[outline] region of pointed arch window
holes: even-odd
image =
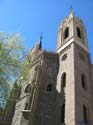
[[[69,35],[69,28],[67,27],[64,32],[64,39],[66,39]]]
[[[61,116],[60,121],[61,123],[65,123],[65,105],[64,103],[61,107]]]
[[[66,73],[64,72],[61,78],[61,89],[64,89],[66,86]]]
[[[86,106],[84,104],[83,107],[83,119],[85,124],[88,124],[88,110]]]
[[[77,27],[77,35],[80,39],[81,37],[81,32],[79,27]]]
[[[47,91],[52,91],[53,87],[51,83],[47,85]]]

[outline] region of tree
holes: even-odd
[[[12,83],[17,79],[21,79],[19,78],[23,75],[25,79],[25,74],[27,74],[27,71],[24,67],[23,69],[24,66],[28,67],[28,65],[30,64],[26,63],[26,54],[22,41],[23,41],[19,34],[18,33],[13,35],[7,35],[3,33],[0,33],[0,99],[5,101],[8,95],[9,95],[10,89],[9,90],[11,83]],[[1,100],[0,103],[2,102]],[[24,71],[25,69],[26,71]]]

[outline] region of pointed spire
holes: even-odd
[[[41,33],[38,45],[39,45],[39,49],[42,49],[42,40],[43,36],[42,38],[42,33]]]

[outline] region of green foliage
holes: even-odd
[[[0,51],[0,73],[2,74],[1,78],[2,76],[6,78],[6,76],[8,80],[9,79],[11,78],[11,75],[17,77],[19,77],[21,72],[20,72],[22,67],[22,65],[21,67],[23,60],[24,62],[24,48],[22,44],[22,41],[19,35],[17,34],[16,34],[12,36],[8,36],[7,39],[3,34],[3,38],[2,39],[2,34],[0,34],[0,48],[1,46]]]
[[[23,63],[22,74],[23,78],[25,81],[28,77],[28,72],[30,68],[31,70],[31,62],[28,62],[27,60]]]
[[[1,97],[5,99],[5,97],[6,99],[9,93],[9,87],[13,81],[14,82],[16,79],[20,79],[23,74],[23,78],[26,79],[27,77],[29,66],[29,64],[26,60],[26,53],[24,47],[22,43],[23,40],[22,39],[18,33],[14,35],[7,35],[3,33],[0,33],[0,99]]]

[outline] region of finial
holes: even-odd
[[[70,13],[71,17],[74,17],[74,11],[72,5],[71,5],[70,9]]]

